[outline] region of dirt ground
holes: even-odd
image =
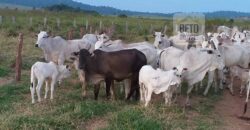
[[[221,130],[250,130],[250,105],[248,105],[248,108],[246,114],[242,117],[245,102],[246,94],[242,97],[239,96],[240,85],[240,81],[236,81],[236,82],[234,85],[234,96],[230,94],[229,90],[224,90],[222,100],[221,100],[217,102],[215,108],[215,112],[224,120],[222,121],[224,124],[222,126]]]

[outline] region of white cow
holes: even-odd
[[[110,40],[109,36],[107,34],[103,33],[103,34],[97,36],[98,38],[98,40],[95,45],[95,49],[100,49],[104,51],[116,51],[126,49],[136,49],[140,51],[145,55],[147,59],[147,63],[150,65],[151,65],[156,68],[157,64],[157,51],[155,47],[151,44],[147,42],[132,43],[128,44],[123,43],[121,40],[116,40],[114,41]]]
[[[38,34],[38,38],[35,46],[41,48],[44,52],[45,57],[46,61],[55,61],[53,62],[60,64],[58,65],[63,65],[65,60],[69,60],[70,56],[73,52],[77,52],[81,49],[87,49],[91,52],[93,52],[94,48],[94,45],[97,40],[96,37],[96,35],[90,34],[88,34],[84,35],[82,39],[72,40],[64,40],[62,37],[58,36],[57,36],[53,38],[48,35],[47,32],[43,31],[42,31]]]
[[[177,85],[181,83],[181,74],[176,73],[178,72],[176,68],[173,69],[168,71],[164,71],[160,69],[155,70],[152,66],[148,65],[146,65],[142,67],[139,73],[139,77],[140,93],[141,99],[140,97],[141,102],[145,102],[145,106],[146,108],[148,104],[151,99],[152,92],[153,93],[157,94],[164,93],[165,101],[166,104],[170,105],[171,103],[172,95],[175,90],[176,86]]]
[[[208,71],[212,71],[216,69],[216,68],[223,69],[224,65],[224,64],[223,60],[218,51],[214,51],[210,49],[200,49],[192,48],[186,51],[182,51],[173,47],[172,47],[165,49],[160,58],[160,68],[164,69],[165,70],[169,70],[176,66],[177,66],[178,71],[182,72],[185,67],[189,70],[184,74],[183,73],[183,78],[188,82],[189,88],[187,94],[188,94],[186,103],[189,104],[189,95],[191,92],[195,83],[197,83],[203,79]]]
[[[213,37],[211,40],[211,44],[212,42],[215,46],[215,49],[218,49],[220,52],[225,64],[225,66],[230,67],[237,65],[243,68],[248,68],[250,61],[250,52],[249,50],[250,46],[248,45],[241,44],[233,45],[225,45],[220,43],[217,38]],[[220,89],[222,86],[222,80],[224,79],[223,72],[220,72]],[[230,90],[230,91],[233,95],[233,91],[232,84],[233,86],[233,81],[231,81],[229,86]]]
[[[160,49],[168,48],[168,47],[172,46],[172,41],[169,40],[167,36],[160,32],[155,32],[155,34],[153,36],[155,37],[154,46]]]
[[[231,37],[232,35],[232,29],[226,26],[219,26],[217,29],[217,33],[222,33],[223,32],[227,34],[227,35]]]
[[[197,36],[193,36],[190,34],[185,32],[183,33],[179,33],[176,35],[169,38],[160,32],[155,32],[154,37],[155,35],[155,39],[154,43],[155,47],[160,48],[158,49],[163,49],[168,47],[173,46],[180,49],[185,50],[189,49],[191,46],[200,47],[202,46],[202,42],[205,41],[205,36],[201,35]]]
[[[53,62],[46,63],[42,62],[37,62],[31,66],[31,84],[30,88],[32,100],[32,103],[35,103],[35,96],[34,98],[35,91],[36,91],[38,98],[38,102],[41,102],[41,99],[40,92],[43,85],[44,81],[46,82],[45,94],[44,98],[46,99],[47,98],[47,94],[49,90],[48,84],[50,79],[51,81],[51,86],[50,84],[51,90],[51,95],[50,99],[53,99],[54,88],[55,84],[58,80],[61,80],[70,76],[70,70],[69,66],[63,65],[57,65]],[[36,84],[36,78],[37,80],[37,87]]]

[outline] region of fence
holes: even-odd
[[[4,16],[0,16],[0,23],[1,25],[8,24],[8,26],[15,25],[23,26],[32,27],[36,30],[45,30],[56,31],[54,30],[63,31],[59,29],[65,29],[65,26],[67,32],[74,28],[77,32],[79,31],[78,35],[82,35],[84,31],[84,33],[93,33],[96,31],[106,30],[108,28],[112,28],[115,33],[120,34],[133,34],[137,33],[143,35],[145,35],[152,34],[155,29],[162,30],[166,33],[167,31],[166,25],[162,24],[163,22],[160,24],[150,23],[148,22],[144,23],[144,20],[137,19],[135,24],[135,22],[134,21],[130,21],[130,19],[124,19],[123,21],[119,22],[114,22],[112,19],[108,21],[106,20],[102,20],[101,18],[98,20],[94,20],[85,18],[84,20],[78,19],[80,18],[74,19],[67,19],[67,22],[63,21],[63,19],[59,17],[43,17],[35,18],[30,16],[30,17],[22,18],[22,21],[17,19],[21,17],[12,16],[11,17]]]

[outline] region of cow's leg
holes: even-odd
[[[130,86],[130,91],[128,95],[127,100],[131,99],[130,98],[134,93],[134,91],[138,92],[136,95],[136,96],[139,96],[139,93],[138,95],[139,91],[138,80],[138,74],[134,74],[131,79],[130,82],[131,83]],[[137,98],[139,97],[135,97]],[[137,90],[138,88],[138,91]]]
[[[145,102],[145,107],[147,107],[149,102],[151,99],[152,94],[152,90],[148,88],[150,88],[151,87],[147,88]]]
[[[41,92],[40,94],[41,90],[41,88],[43,84],[44,80],[45,79],[41,79],[37,81],[39,82],[38,83],[36,89],[37,94],[38,98],[38,102],[41,102],[41,94],[40,96]]]
[[[221,89],[223,89],[223,83],[225,79],[225,76],[222,70],[219,70],[218,73],[219,78],[218,76],[218,78],[220,82],[219,87]]]
[[[135,74],[133,77],[132,84],[135,88],[134,89],[136,93],[135,96],[135,100],[138,100],[140,96],[139,84],[138,80],[139,74]]]
[[[213,71],[209,71],[208,74],[208,81],[207,86],[203,94],[205,96],[206,96],[213,82],[215,72]]]
[[[54,88],[56,81],[57,80],[52,79],[51,84],[51,95],[50,99],[53,100],[54,96]]]
[[[106,95],[107,99],[110,99],[110,87],[112,83],[112,80],[110,79],[105,79],[106,85]]]
[[[163,93],[165,100],[165,104],[169,106],[171,105],[171,100],[172,96],[170,92],[168,90]]]
[[[78,70],[78,76],[80,80],[80,81],[82,84],[82,96],[83,98],[86,97],[87,93],[86,87],[85,76],[84,72],[82,70]]]
[[[116,98],[115,91],[114,80],[112,80],[111,83],[111,92],[110,90],[111,94],[111,99],[115,100]]]
[[[125,78],[124,83],[125,97],[126,98],[127,98],[131,88],[130,85],[130,81],[131,83],[130,79],[126,79]]]
[[[234,77],[232,73],[230,75],[230,79],[231,81],[229,86],[228,86],[230,91],[233,96],[234,94],[233,89]]]
[[[96,84],[98,85],[94,85],[94,90],[95,100],[98,100],[98,96],[100,88],[100,84]]]
[[[195,85],[188,85],[188,88],[186,102],[186,106],[190,106],[191,105],[190,100],[190,94],[194,86]]]
[[[218,85],[218,81],[217,83],[218,77],[218,73],[220,72],[217,72],[220,70],[218,70],[216,71],[215,71],[213,79],[210,80],[213,80],[212,85],[214,85],[214,92],[217,93],[218,91],[218,87],[219,89]]]
[[[47,99],[48,92],[49,90],[49,86],[48,85],[49,81],[47,79],[46,81],[45,84],[46,82],[45,90],[45,94],[44,99]]]
[[[245,103],[244,110],[243,114],[245,114],[247,110],[247,104],[249,99],[250,87],[250,81],[247,87],[246,99]]]
[[[138,84],[140,85],[140,101],[142,104],[145,100],[144,97],[145,97],[144,84],[142,83]]]
[[[244,90],[247,86],[247,82],[243,81],[241,83],[240,93],[240,97],[244,96],[242,95]]]

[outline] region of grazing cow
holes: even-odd
[[[179,49],[173,48],[175,47],[171,47],[164,50],[163,49],[162,55],[160,58],[160,68],[161,68],[165,70],[169,70],[176,66],[177,66],[178,71],[182,72],[185,67],[189,70],[187,72],[183,74],[183,79],[187,81],[189,86],[187,99],[187,106],[189,103],[189,94],[191,93],[194,84],[202,80],[207,72],[213,70],[217,68],[222,69],[224,66],[223,60],[220,55],[218,51],[214,51],[210,49],[200,49],[192,48],[186,51],[183,51]]]
[[[46,99],[47,98],[47,94],[49,90],[48,84],[50,79],[51,81],[51,95],[50,99],[53,99],[54,87],[55,83],[59,80],[61,80],[70,76],[70,70],[69,66],[61,65],[57,65],[53,62],[46,63],[42,62],[36,62],[31,68],[31,84],[30,88],[32,100],[32,103],[35,103],[35,97],[34,99],[35,89],[38,97],[38,102],[42,101],[41,100],[40,91],[43,85],[44,80],[46,83],[45,94],[44,98]],[[38,82],[36,87],[35,83],[36,80],[36,78]]]
[[[146,65],[142,67],[139,73],[139,80],[141,99],[140,97],[141,102],[145,102],[145,106],[146,108],[148,104],[151,99],[152,92],[153,93],[157,94],[164,93],[165,101],[166,104],[170,105],[171,103],[172,95],[173,93],[176,89],[176,85],[180,84],[181,82],[181,74],[178,74],[177,68],[172,69],[174,70],[165,71],[158,69],[156,70],[151,67],[153,66],[147,65]]]
[[[131,80],[131,87],[130,92],[127,98],[128,99],[130,98],[134,91],[135,89],[136,91],[137,99],[139,95],[138,77],[139,75],[139,70],[140,70],[142,66],[147,64],[147,61],[145,55],[141,52],[135,49],[131,49],[111,52],[106,52],[99,50],[95,50],[92,56],[86,49],[82,49],[79,54],[79,68],[83,71],[85,79],[85,81],[93,83],[95,86],[95,99],[99,98],[98,97],[99,90],[100,86],[98,85],[100,81],[105,81],[106,83],[106,93],[108,98],[110,95],[110,86],[113,82],[115,80],[119,81],[130,78]],[[85,93],[85,91],[86,87],[84,85],[83,87],[83,93]]]
[[[87,49],[91,52],[93,52],[94,48],[94,45],[97,40],[96,37],[96,35],[90,34],[88,34],[84,35],[82,39],[72,40],[64,40],[62,37],[58,36],[57,36],[53,38],[48,35],[47,32],[43,31],[42,31],[38,34],[38,38],[35,46],[41,48],[44,52],[45,57],[46,61],[55,61],[53,62],[60,64],[58,65],[63,65],[65,60],[69,60],[71,53],[79,51],[81,49]]]

